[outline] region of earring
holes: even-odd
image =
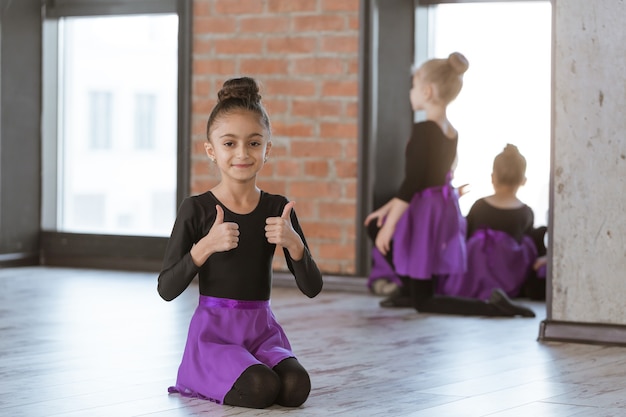
[[[215,158],[214,157],[210,157],[211,160],[214,164],[215,162]]]
[[[266,155],[264,158],[264,162],[265,164],[268,160],[268,158]]]

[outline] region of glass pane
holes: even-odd
[[[470,62],[470,68],[465,75],[463,91],[449,107],[449,117],[460,133],[458,153],[459,161],[455,176],[455,185],[470,183],[472,191],[460,199],[464,215],[478,198],[492,194],[491,177],[493,158],[509,143],[516,145],[527,160],[527,183],[518,191],[518,197],[532,208],[535,214],[536,225],[547,225],[550,149],[551,57],[551,4],[547,2],[474,3],[440,5],[432,8],[431,20],[434,30],[432,56],[443,57],[454,51],[463,52]]]
[[[59,161],[58,230],[70,232],[151,236],[169,236],[176,210],[177,156],[177,77],[178,19],[177,15],[162,15],[66,18],[60,23]]]

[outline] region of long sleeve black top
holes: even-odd
[[[513,237],[516,241],[520,242],[524,235],[531,235],[534,223],[534,215],[532,209],[525,204],[518,208],[508,209],[498,208],[490,205],[483,197],[474,203],[466,217],[467,221],[467,238],[471,237],[476,230],[480,229],[487,228],[504,232]]]
[[[210,191],[203,194],[186,198],[181,205],[166,249],[162,269],[158,278],[158,291],[162,298],[169,301],[175,298],[185,290],[197,274],[199,278],[199,290],[202,295],[240,300],[266,300],[270,299],[272,276],[272,262],[276,245],[268,243],[265,237],[266,217],[279,217],[288,201],[285,197],[262,192],[257,207],[250,213],[241,215],[230,211]],[[215,221],[217,203],[224,209],[224,222],[234,222],[238,224],[240,233],[238,246],[232,250],[212,254],[201,267],[197,267],[192,260],[190,252],[191,247],[207,234]],[[288,251],[284,249],[288,269],[294,274],[297,285],[302,292],[309,297],[314,297],[322,290],[322,276],[310,253],[305,239],[294,210],[291,210],[291,221],[294,229],[300,236],[305,246],[303,259],[296,261],[291,258]]]
[[[430,187],[445,185],[448,174],[456,157],[458,137],[452,139],[447,137],[435,121],[426,121],[413,124],[411,137],[406,147],[405,156],[405,177],[395,197],[409,203],[415,193]]]

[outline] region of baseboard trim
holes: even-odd
[[[539,341],[553,341],[592,344],[626,346],[626,325],[617,325],[597,323],[583,323],[569,322],[550,320],[543,320],[540,325]]]
[[[39,253],[24,252],[26,253],[14,253],[0,254],[0,267],[9,267],[28,266],[32,266],[39,265]]]
[[[356,276],[344,276],[324,275],[323,278],[324,283],[323,290],[328,291],[343,291],[353,293],[368,293],[369,291],[367,287],[367,278]],[[297,287],[294,277],[290,272],[281,272],[275,271],[273,274],[273,285],[279,287]]]

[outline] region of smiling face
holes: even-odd
[[[215,122],[209,134],[209,140],[205,145],[206,154],[216,163],[222,174],[222,180],[230,179],[239,182],[255,181],[257,174],[262,168],[271,148],[268,131],[261,122],[259,117],[256,113],[246,110],[238,110],[221,115]]]

